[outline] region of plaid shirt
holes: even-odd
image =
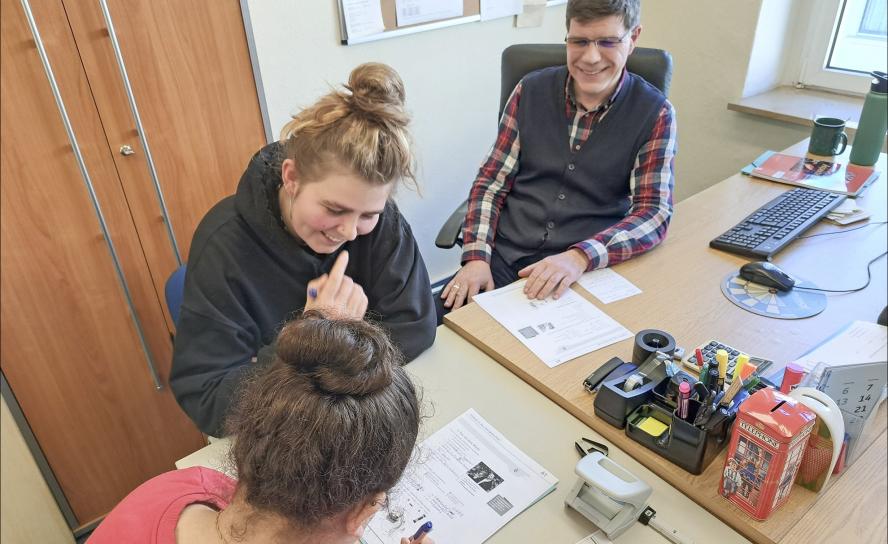
[[[639,150],[630,178],[632,192],[630,209],[625,217],[614,225],[572,246],[583,251],[589,259],[589,270],[615,265],[651,249],[664,239],[672,212],[672,194],[674,183],[673,167],[677,136],[674,109],[667,99],[658,115],[649,138]],[[490,262],[500,212],[513,185],[520,166],[520,140],[517,122],[517,116],[522,86],[520,82],[510,97],[500,122],[498,135],[494,146],[480,169],[470,193],[463,237],[463,250],[462,261],[483,260]],[[627,77],[625,71],[614,93],[607,102],[590,111],[577,104],[572,93],[572,78],[568,76],[565,91],[565,111],[569,132],[569,146],[574,147],[585,143],[593,127],[606,116]]]

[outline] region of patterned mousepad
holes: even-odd
[[[754,283],[739,277],[739,272],[731,272],[721,283],[721,292],[734,304],[748,311],[760,315],[780,319],[798,319],[810,317],[819,314],[827,307],[827,296],[822,293],[802,290],[798,287],[815,287],[811,283],[796,277],[796,287],[786,292],[781,291]]]

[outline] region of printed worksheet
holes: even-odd
[[[448,18],[459,17],[463,15],[463,0],[396,0],[396,17],[398,27],[403,26],[447,19]]]
[[[833,365],[851,364],[888,361],[888,328],[878,324],[862,321],[855,321],[850,324],[803,356],[793,361],[802,367],[805,372],[811,372],[818,363],[823,362]]]
[[[431,521],[434,526],[429,536],[442,543],[481,544],[514,517],[555,489],[557,478],[517,448],[478,414],[474,409],[470,409],[425,440],[418,446],[403,478],[389,496],[389,507],[376,514],[365,531],[362,541],[366,544],[398,544],[401,537],[409,537],[425,522]]]
[[[385,30],[380,1],[377,0],[342,0],[342,5],[346,28],[346,32],[349,39],[357,38],[363,36],[382,32]]]
[[[602,303],[606,304],[641,293],[642,291],[628,280],[610,268],[605,268],[584,273],[578,280],[579,285],[601,301]]]
[[[522,13],[523,9],[523,0],[481,0],[480,5],[480,13],[482,21],[497,18],[512,16]]]
[[[523,292],[525,281],[519,281],[499,289],[476,295],[473,300],[528,348],[548,366],[553,367],[582,355],[631,337],[631,332],[570,288],[557,300],[550,297],[543,300],[529,300]]]

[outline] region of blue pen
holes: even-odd
[[[317,298],[318,293],[317,289],[312,287],[308,289],[308,294],[309,298],[313,300]]]
[[[412,542],[416,541],[422,538],[428,533],[432,530],[432,522],[428,521],[419,527],[410,540]]]

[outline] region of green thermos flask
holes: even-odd
[[[888,75],[883,72],[875,71],[870,73],[874,76],[870,90],[865,99],[849,159],[850,163],[863,166],[871,166],[877,161],[886,137],[886,128],[888,128]]]

